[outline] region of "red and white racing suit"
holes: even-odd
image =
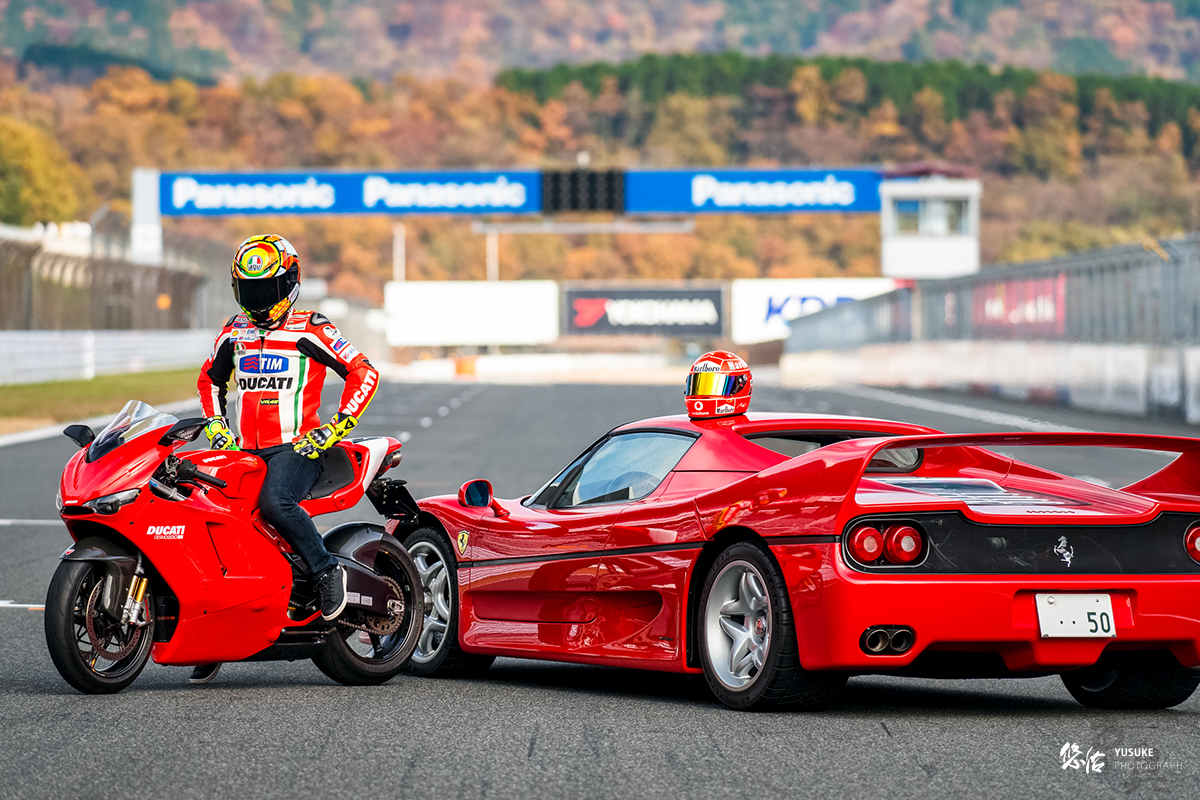
[[[291,442],[322,424],[318,414],[326,371],[331,369],[345,381],[338,412],[360,418],[378,387],[379,375],[363,354],[353,347],[324,315],[310,311],[292,310],[281,327],[268,331],[257,329],[244,313],[229,318],[216,340],[212,354],[202,368],[197,385],[205,417],[227,416],[227,385],[231,374],[237,378],[236,423],[241,448],[255,450]]]

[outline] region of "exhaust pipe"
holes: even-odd
[[[912,646],[914,642],[914,635],[910,628],[896,628],[891,631],[890,640],[890,646],[892,651],[898,654],[906,653]]]
[[[863,636],[862,646],[865,651],[872,654],[880,654],[887,650],[891,641],[891,635],[887,629],[877,627],[868,630]]]
[[[915,641],[915,634],[911,628],[904,626],[872,626],[865,631],[860,638],[860,648],[869,655],[898,655],[908,652],[912,647]]]

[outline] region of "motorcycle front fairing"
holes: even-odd
[[[175,420],[165,415],[161,425],[117,444],[109,451],[89,461],[88,455],[95,443],[75,454],[64,471],[60,489],[63,519],[76,542],[116,541],[119,550],[127,543],[139,551],[165,586],[153,587],[157,595],[168,593],[179,601],[177,623],[169,640],[155,643],[152,658],[160,664],[191,664],[245,659],[273,644],[283,627],[298,624],[286,615],[293,577],[290,562],[268,538],[253,531],[245,516],[248,506],[255,506],[265,464],[249,453],[238,456],[244,477],[234,489],[235,498],[226,497],[220,490],[196,486],[184,500],[172,500],[156,495],[147,485],[157,469],[184,441],[160,444],[160,436]],[[136,494],[107,514],[85,504],[116,494]]]

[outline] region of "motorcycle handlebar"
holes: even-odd
[[[228,486],[227,482],[223,480],[197,469],[193,477],[195,480],[206,483],[218,488],[224,488]]]
[[[202,482],[218,488],[224,488],[228,486],[227,482],[200,470],[194,463],[184,460],[177,460],[175,468],[180,479],[182,480]]]

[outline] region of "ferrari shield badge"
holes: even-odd
[[[457,534],[457,547],[459,555],[461,556],[465,554],[469,539],[469,531],[463,530]]]

